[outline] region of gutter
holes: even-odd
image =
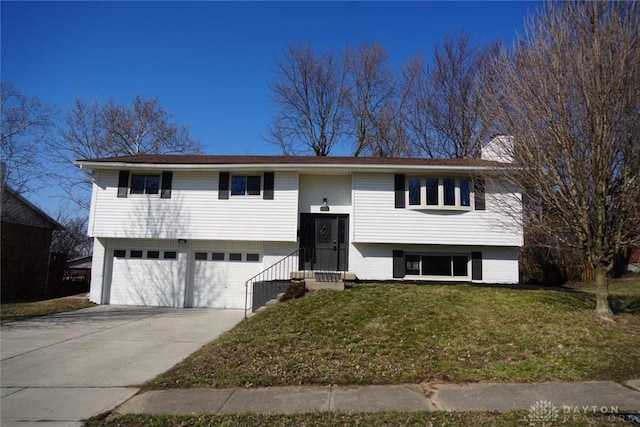
[[[449,171],[472,172],[483,171],[516,170],[520,168],[516,167],[472,166],[424,165],[378,165],[344,164],[336,165],[308,164],[256,163],[236,164],[232,163],[222,164],[199,164],[143,163],[109,162],[77,161],[73,163],[77,165],[89,176],[88,170],[119,170],[123,169],[136,170],[188,170],[211,171],[244,170],[271,170],[295,172],[299,172],[307,170],[326,171],[363,172],[376,173],[398,171]]]

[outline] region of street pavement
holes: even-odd
[[[83,420],[111,410],[139,392],[138,386],[167,370],[207,343],[233,327],[243,318],[243,310],[184,309],[103,305],[81,310],[6,324],[0,328],[1,343],[0,382],[1,387],[0,420],[3,427],[12,426],[26,427],[40,423],[49,427],[80,426]]]

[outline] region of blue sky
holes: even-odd
[[[25,94],[34,96],[61,109],[69,107],[75,98],[104,101],[112,98],[119,103],[130,103],[134,96],[157,97],[163,107],[173,115],[175,121],[191,126],[191,134],[202,141],[206,154],[279,154],[274,147],[265,143],[262,137],[274,112],[269,102],[269,84],[273,79],[275,58],[280,57],[290,43],[311,42],[317,50],[330,49],[338,50],[365,42],[378,41],[388,50],[391,62],[398,67],[411,56],[421,53],[428,61],[435,47],[447,34],[454,35],[462,30],[471,34],[475,42],[486,43],[499,38],[509,45],[523,29],[524,20],[541,4],[532,2],[177,2],[15,2],[1,1],[1,79],[11,82]],[[38,195],[41,206],[53,194]]]

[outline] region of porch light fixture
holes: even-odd
[[[325,212],[330,210],[330,207],[329,209],[327,198],[323,198],[322,202],[322,206],[320,207],[320,211],[321,211]]]

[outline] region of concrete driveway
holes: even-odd
[[[2,426],[27,426],[45,420],[48,427],[82,425],[81,421],[110,410],[133,396],[138,390],[137,386],[167,370],[199,348],[233,327],[243,318],[243,310],[187,309],[114,306],[109,305],[11,323],[1,327],[1,396],[0,417]]]

